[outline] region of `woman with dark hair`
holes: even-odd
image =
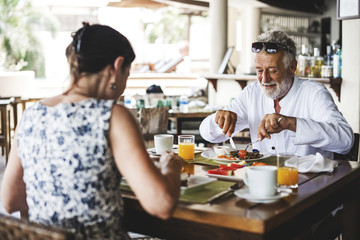
[[[9,213],[17,211],[29,211],[29,220],[50,225],[59,226],[74,232],[79,239],[125,239],[129,238],[122,224],[123,204],[119,189],[121,177],[124,177],[146,211],[163,219],[171,216],[179,196],[180,172],[183,160],[173,153],[164,153],[159,160],[160,168],[157,168],[147,154],[142,137],[135,120],[125,107],[114,104],[125,89],[130,67],[135,55],[130,43],[123,35],[108,26],[84,24],[73,36],[73,40],[66,50],[66,55],[69,63],[72,82],[71,87],[63,94],[41,100],[26,110],[17,128],[7,167],[5,171],[1,191],[2,203]]]

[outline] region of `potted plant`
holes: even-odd
[[[11,71],[30,70],[35,71],[37,76],[44,76],[44,58],[41,44],[36,34],[36,30],[41,30],[45,28],[55,34],[55,20],[45,12],[42,12],[39,8],[35,8],[32,4],[30,0],[0,0],[0,71]]]

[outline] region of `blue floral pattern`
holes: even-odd
[[[108,140],[109,122],[114,101],[110,100],[100,100],[91,98],[75,103],[61,103],[54,106],[46,106],[38,102],[25,111],[17,130],[18,151],[24,171],[24,181],[26,185],[27,203],[29,207],[29,214],[30,220],[46,224],[64,227],[76,233],[79,239],[129,239],[122,226],[123,204],[119,189],[121,176],[115,164]]]

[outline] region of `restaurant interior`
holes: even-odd
[[[0,139],[1,151],[0,183],[7,165],[16,127],[26,109],[44,98],[63,93],[70,84],[69,72],[64,50],[71,40],[71,33],[79,29],[82,22],[97,23],[110,26],[122,33],[129,39],[136,54],[124,92],[116,102],[127,107],[136,121],[151,159],[158,163],[160,156],[156,144],[156,135],[172,135],[171,149],[180,155],[181,135],[194,136],[194,155],[185,161],[182,171],[189,179],[193,176],[204,183],[195,183],[193,187],[181,187],[179,201],[170,219],[163,220],[148,214],[142,207],[126,181],[120,183],[125,206],[125,224],[134,239],[360,239],[360,167],[359,160],[360,100],[360,0],[305,0],[299,1],[277,0],[65,0],[26,0],[11,8],[5,0],[0,6],[6,14],[0,14]],[[200,134],[199,126],[205,118],[229,105],[246,87],[258,80],[254,66],[251,43],[256,41],[258,35],[269,30],[279,30],[288,34],[296,42],[297,76],[321,83],[328,89],[337,107],[356,134],[353,146],[348,154],[335,154],[333,161],[322,156],[323,165],[320,170],[297,172],[295,185],[278,191],[271,199],[254,200],[244,194],[244,190],[249,196],[249,173],[245,173],[244,166],[250,167],[259,162],[265,165],[283,166],[290,159],[296,159],[296,165],[301,157],[269,154],[264,153],[254,161],[244,163],[241,167],[226,170],[225,174],[218,173],[221,165],[238,164],[242,161],[218,159],[219,155],[229,154],[228,149],[252,149],[250,131],[246,128],[233,136],[234,144],[228,141],[214,143],[206,140]],[[28,221],[23,213],[17,212],[8,214],[0,202],[0,239],[74,239],[74,235],[60,228],[46,226]],[[338,163],[330,169],[325,170],[327,160]],[[18,19],[12,23],[7,16],[10,12]],[[31,22],[30,11],[34,11],[38,18]],[[340,206],[342,210],[340,218],[334,210]],[[26,30],[32,34],[18,36]],[[215,157],[207,155],[211,150]],[[216,150],[225,152],[218,155]],[[38,40],[32,42],[26,38]],[[277,169],[277,181],[280,173]]]

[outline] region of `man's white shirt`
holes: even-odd
[[[276,154],[282,153],[302,155],[314,154],[317,152],[321,153],[324,157],[333,158],[333,152],[342,153],[347,153],[351,148],[353,140],[353,132],[350,126],[339,111],[330,93],[323,84],[310,80],[300,79],[295,75],[293,85],[287,94],[280,102],[281,109],[279,114],[291,117],[296,117],[297,121],[296,132],[285,130],[279,133],[271,134],[271,139],[265,139],[261,142],[255,143],[253,147],[261,151]],[[235,130],[233,135],[244,129],[249,128],[251,137],[251,142],[257,140],[257,130],[260,122],[266,114],[275,113],[274,100],[263,94],[259,82],[255,82],[247,86],[224,110],[228,110],[237,113],[237,121]],[[221,129],[215,122],[215,113],[204,119],[200,126],[201,137],[210,142],[218,143],[226,141],[229,138],[223,134]]]

